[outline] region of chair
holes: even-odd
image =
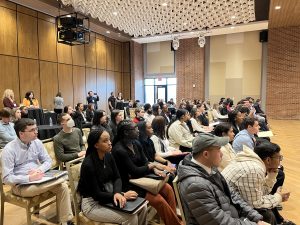
[[[83,135],[83,143],[85,144],[86,150],[87,148],[87,140],[90,132],[90,128],[84,128],[82,129]]]
[[[135,118],[136,114],[135,116],[135,109],[137,108],[129,108],[129,112],[130,116],[129,114],[131,120]]]
[[[181,214],[181,219],[182,217],[183,224],[186,224],[186,222],[183,209],[180,196],[178,182],[178,177],[177,175],[173,181],[173,186],[175,193],[175,194],[177,201],[179,209]]]
[[[73,160],[66,163],[66,165],[69,177],[69,183],[71,190],[72,200],[75,212],[75,216],[76,222],[77,225],[83,224],[84,225],[115,225],[117,224],[108,223],[104,223],[93,221],[84,216],[80,209],[81,199],[80,195],[76,192],[80,176],[80,171],[82,162],[84,158],[80,158]]]
[[[44,146],[52,160],[52,164],[51,169],[60,168],[58,169],[63,169],[63,163],[61,163],[57,160],[54,149],[53,139],[51,137],[50,139],[46,139],[42,141]]]
[[[56,199],[44,204],[41,207],[40,204],[56,196],[55,194],[49,191],[33,197],[24,197],[18,196],[13,194],[11,189],[7,190],[4,190],[4,188],[2,178],[2,166],[0,162],[0,175],[1,179],[0,183],[1,201],[1,212],[0,225],[4,225],[4,206],[5,202],[21,207],[26,209],[27,221],[27,225],[31,225],[31,215],[36,213],[43,209],[44,208],[56,202]],[[58,215],[58,211],[57,209],[57,213]]]

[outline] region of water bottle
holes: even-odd
[[[50,116],[49,121],[49,125],[52,126],[53,126],[52,118]]]

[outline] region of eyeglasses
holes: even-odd
[[[269,158],[276,158],[280,160],[281,161],[283,161],[283,155],[279,155],[281,156],[271,157]]]
[[[28,131],[24,130],[24,132],[38,132],[38,128],[37,127],[35,128],[30,129],[32,130],[26,130]]]

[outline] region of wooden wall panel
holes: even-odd
[[[64,97],[64,102],[65,106],[68,105],[72,105],[70,106],[74,107],[73,98],[73,82],[72,69],[72,65],[60,64],[58,64],[58,76],[59,90],[62,94],[63,99]]]
[[[122,88],[123,98],[126,99],[131,99],[131,97],[130,92],[131,94],[130,86],[131,80],[130,73],[122,73]]]
[[[85,55],[86,63],[86,67],[96,68],[96,40],[94,34],[93,36],[91,35],[89,44],[86,44],[85,47]]]
[[[57,53],[58,61],[59,63],[72,64],[72,51],[71,46],[63,44],[57,43]]]
[[[115,91],[116,93],[121,92],[122,92],[122,74],[119,72],[115,72],[114,75]],[[110,94],[109,92],[108,94]]]
[[[87,92],[92,91],[98,94],[97,91],[97,86],[96,73],[96,69],[90,68],[86,68],[86,95],[87,93]]]
[[[9,9],[3,8],[5,7],[0,7],[0,20],[2,24],[1,23],[0,30],[0,54],[10,55],[17,56],[17,29],[16,16],[16,12]]]
[[[25,98],[25,93],[29,91],[33,91],[34,93],[35,98],[40,102],[41,97],[40,92],[40,87],[39,68],[39,64],[38,60],[30,59],[19,58],[19,71],[20,87],[20,91],[21,101],[23,101],[24,96]]]
[[[56,36],[56,25],[52,23],[39,19],[38,22],[38,27],[39,47],[39,59],[48,61],[57,62],[57,55]]]
[[[121,72],[122,70],[122,47],[119,45],[115,45],[114,54],[115,70],[116,71]]]
[[[106,64],[107,54],[105,41],[98,39],[96,39],[96,53],[97,59],[96,57],[97,61],[97,69],[106,69]]]
[[[43,19],[41,20],[46,20],[47,21],[55,24],[56,20],[55,22],[55,17],[50,16],[46,14],[38,12],[38,18]]]
[[[17,16],[18,36],[18,48],[19,56],[28,58],[37,59],[38,59],[38,44],[37,23],[37,18],[23,14],[24,13],[18,13]]]
[[[0,6],[2,6],[6,8],[13,9],[11,10],[16,10],[16,4],[8,1],[6,0],[0,0]]]
[[[73,65],[84,66],[85,66],[85,58],[84,45],[76,45],[72,46],[72,53]]]
[[[116,96],[117,94],[115,79],[115,76],[113,71],[107,71],[107,85],[106,92],[107,96],[110,96],[110,92],[113,92],[111,91],[115,92]]]
[[[41,98],[41,103],[42,107],[51,110],[53,110],[54,106],[53,100],[56,95],[58,91],[58,84],[57,67],[57,63],[48,62],[42,61],[40,61],[40,74],[41,92],[42,100]]]
[[[122,44],[122,71],[125,72],[129,73],[130,71],[130,42],[127,42]]]
[[[108,98],[107,93],[107,86],[106,71],[104,70],[97,70],[97,93],[100,99],[98,107],[100,109],[106,110],[107,113],[107,99]]]
[[[2,96],[5,89],[11,89],[14,91],[15,99],[16,103],[20,103],[19,85],[18,66],[18,59],[17,57],[13,57],[0,55],[0,78],[1,76],[0,88],[1,100]],[[2,101],[1,102],[1,106],[0,108],[2,108]]]
[[[108,42],[104,43],[106,44],[107,60],[106,62],[107,70],[114,71],[114,64],[115,66],[114,57],[114,44]]]
[[[73,66],[73,79],[74,97],[74,104],[81,103],[86,104],[86,98],[87,94],[86,92],[85,85],[84,85],[86,81],[85,78],[85,67]]]
[[[20,12],[21,12],[28,15],[35,17],[37,17],[37,11],[33,10],[23,6],[19,5],[17,5],[17,11]]]

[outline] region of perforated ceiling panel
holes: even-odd
[[[62,0],[63,4],[68,5],[72,5],[76,11],[97,18],[101,21],[135,37],[160,34],[197,30],[201,30],[214,27],[223,26],[231,24],[234,25],[240,23],[247,23],[255,20],[255,13],[254,0]]]

